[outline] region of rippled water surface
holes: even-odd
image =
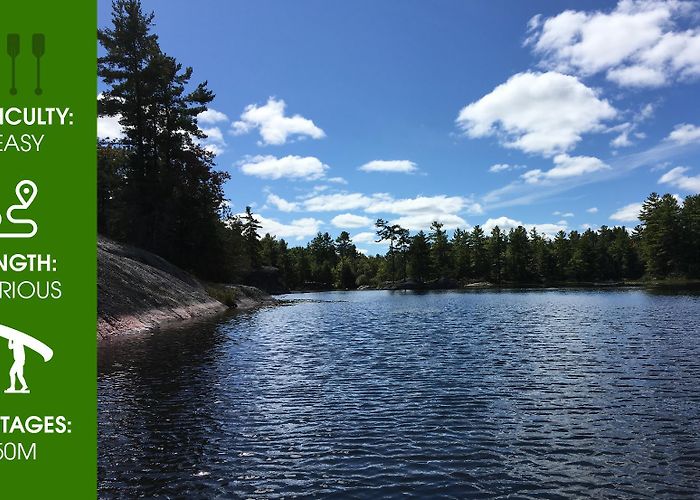
[[[100,347],[99,368],[99,496],[192,498],[305,496],[388,497],[409,494],[419,497],[616,498],[674,498],[696,496],[700,483],[700,296],[694,294],[657,295],[642,291],[549,291],[443,293],[341,292],[286,296],[295,302]]]

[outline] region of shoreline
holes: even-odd
[[[360,287],[353,289],[343,289],[331,288],[292,290],[285,294],[300,294],[339,291],[407,291],[426,292],[439,291],[502,290],[525,289],[551,289],[555,290],[580,289],[683,289],[700,289],[700,280],[692,280],[641,281],[601,282],[570,282],[536,283],[506,283],[496,284],[488,282],[479,282],[460,286],[446,287],[414,286],[407,287],[395,286],[380,286],[374,287],[370,286]]]
[[[97,337],[101,340],[144,333],[186,321],[209,317],[231,310],[249,310],[260,306],[277,303],[276,299],[256,288],[243,285],[219,284],[204,284],[189,273],[150,252],[100,237],[98,241],[98,296]]]

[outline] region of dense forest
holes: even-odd
[[[119,116],[124,133],[123,139],[98,142],[98,229],[101,234],[155,252],[206,280],[221,282],[245,282],[259,270],[275,268],[278,279],[289,289],[353,288],[411,282],[415,286],[457,286],[480,281],[533,284],[675,278],[700,278],[700,195],[689,196],[680,204],[674,196],[651,194],[644,203],[639,217],[641,224],[630,231],[623,227],[602,227],[597,230],[561,232],[551,238],[522,226],[505,231],[495,227],[487,235],[480,226],[448,233],[438,221],[426,232],[411,233],[406,229],[381,219],[376,222],[377,241],[388,243],[387,255],[366,256],[358,251],[346,230],[334,238],[328,233],[320,233],[304,247],[289,247],[286,241],[260,233],[261,226],[249,208],[239,217],[229,212],[222,188],[229,175],[215,169],[214,156],[200,144],[205,135],[198,126],[197,117],[215,97],[206,82],[192,84],[193,68],[185,67],[162,51],[153,29],[153,15],[144,13],[138,0],[116,0],[113,4],[112,26],[97,33],[104,53],[98,60],[98,74],[108,89],[102,93],[98,102],[100,116]]]

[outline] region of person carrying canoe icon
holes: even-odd
[[[53,353],[52,349],[37,339],[27,334],[6,326],[0,324],[0,337],[5,337],[8,341],[8,349],[12,351],[13,357],[13,363],[9,371],[10,381],[10,387],[4,391],[7,394],[29,394],[30,392],[24,376],[24,369],[26,356],[25,347],[37,353],[47,362],[53,357]],[[20,388],[16,388],[18,380],[21,386]]]
[[[8,340],[8,347],[13,353],[14,361],[9,373],[10,377],[11,385],[5,392],[12,393],[30,393],[26,382],[24,378],[24,373],[25,355],[24,344],[20,343],[12,338]],[[17,379],[21,383],[22,387],[18,391],[16,388],[16,383]]]

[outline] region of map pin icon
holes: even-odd
[[[22,207],[26,209],[31,205],[35,198],[38,190],[36,185],[33,181],[29,180],[22,180],[17,184],[16,189],[16,194],[18,199],[21,203]]]

